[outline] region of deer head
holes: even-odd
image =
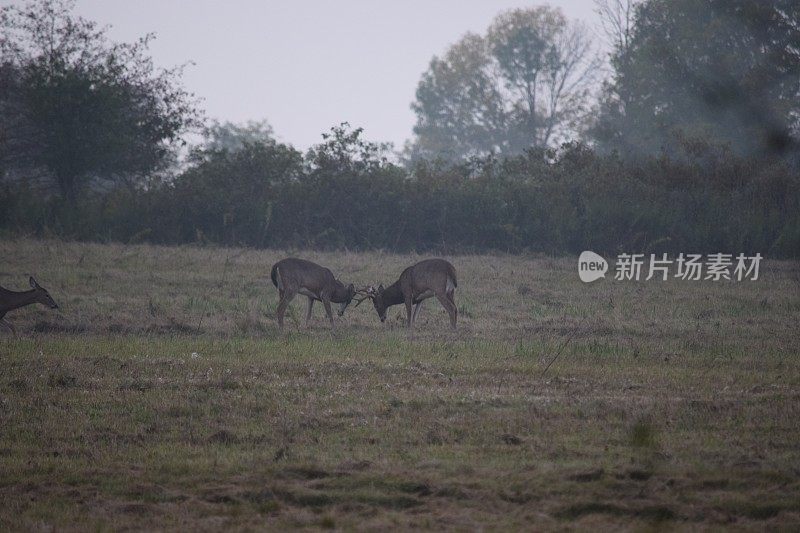
[[[34,293],[37,302],[47,306],[52,309],[57,309],[58,307],[57,303],[52,299],[47,290],[40,286],[32,276],[29,279],[30,286],[34,289]]]
[[[381,284],[376,290],[374,286],[368,286],[358,292],[364,296],[357,300],[356,307],[362,302],[367,299],[371,299],[375,309],[382,323],[386,320],[388,306],[385,302],[383,297],[384,293],[384,286]]]

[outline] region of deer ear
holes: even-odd
[[[38,286],[38,285],[35,279],[31,276],[30,275],[29,282],[30,286],[33,288],[37,288]]]
[[[384,291],[384,287],[381,283],[378,288],[378,292],[382,292]]]
[[[354,294],[355,293],[354,284],[351,283],[348,287],[348,291],[350,294]]]

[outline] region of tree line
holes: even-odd
[[[71,1],[39,0],[22,6],[4,8],[0,20],[0,229],[6,233],[126,242],[199,243],[285,248],[540,252],[562,254],[591,249],[598,252],[743,252],[785,257],[800,257],[800,29],[800,6],[788,0],[612,1],[598,3],[612,49],[611,74],[600,84],[600,66],[586,28],[568,21],[557,9],[542,7],[500,13],[484,35],[468,34],[439,58],[435,56],[421,79],[412,108],[418,117],[414,135],[398,156],[389,145],[367,141],[360,128],[337,124],[305,153],[276,140],[268,123],[206,124],[193,96],[182,88],[179,69],[157,70],[147,54],[149,36],[133,44],[109,43],[102,28],[71,14]],[[178,160],[185,132],[202,128],[203,141]]]

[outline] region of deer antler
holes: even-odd
[[[354,307],[356,307],[361,304],[365,300],[374,298],[375,292],[375,287],[369,286],[364,288],[356,290],[356,295],[362,295],[362,298],[353,298],[357,301]]]

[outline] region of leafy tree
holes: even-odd
[[[415,102],[411,106],[418,118],[414,129],[416,137],[407,150],[413,159],[428,158],[440,155],[453,159],[495,149],[503,144],[503,138],[508,126],[501,90],[496,84],[492,72],[492,64],[484,38],[475,34],[467,34],[447,51],[443,58],[434,57],[418,85]]]
[[[278,143],[273,138],[265,141],[243,143],[239,149],[233,150],[228,149],[196,151],[190,160],[191,165],[172,182],[162,185],[162,190],[168,194],[173,208],[162,214],[165,226],[178,226],[181,239],[192,240],[202,231],[203,238],[230,244],[246,242],[263,247],[268,241],[270,227],[275,223],[273,213],[278,191],[301,179],[304,173],[302,154],[290,146]]]
[[[400,209],[397,192],[405,176],[404,171],[389,160],[392,143],[377,143],[366,140],[360,127],[353,128],[345,121],[322,135],[322,142],[311,147],[306,154],[306,175],[286,199],[282,212],[290,211],[298,216],[297,232],[306,246],[333,248],[345,246],[372,246],[392,232],[397,220],[397,213]]]
[[[418,117],[414,131],[416,138],[407,150],[412,159],[443,155],[455,158],[491,153],[514,154],[531,147],[545,147],[562,140],[581,126],[587,107],[591,82],[598,66],[586,29],[579,24],[568,22],[560,10],[547,7],[530,8],[504,12],[495,19],[485,35],[468,34],[450,48],[442,58],[434,57],[419,83],[412,108]]]
[[[800,122],[800,4],[793,0],[767,0],[756,2],[749,0],[649,0],[637,6],[633,31],[627,44],[618,48],[612,60],[615,70],[614,78],[603,99],[600,119],[593,133],[601,147],[636,154],[692,149],[703,143],[722,145],[741,155],[769,155],[784,154],[796,147]]]
[[[198,123],[191,96],[179,84],[180,68],[157,70],[146,53],[152,34],[130,44],[112,43],[95,23],[72,15],[73,0],[37,0],[21,6],[7,6],[0,11],[0,63],[5,74],[0,93],[0,123],[13,124],[13,131],[2,131],[0,154],[12,161],[22,154],[28,164],[44,169],[62,198],[73,203],[94,179],[114,182],[135,180],[166,165],[181,134]]]
[[[330,132],[322,134],[323,142],[311,147],[306,154],[306,159],[310,176],[327,176],[344,174],[355,175],[362,175],[388,168],[393,167],[388,158],[392,147],[391,143],[377,143],[368,141],[363,138],[363,128],[351,128],[350,123],[345,122],[330,128]]]
[[[265,119],[260,121],[248,121],[243,124],[238,124],[227,122],[212,121],[211,125],[204,129],[204,140],[202,148],[211,151],[227,150],[232,152],[242,150],[247,144],[266,143],[274,142],[274,130]]]

